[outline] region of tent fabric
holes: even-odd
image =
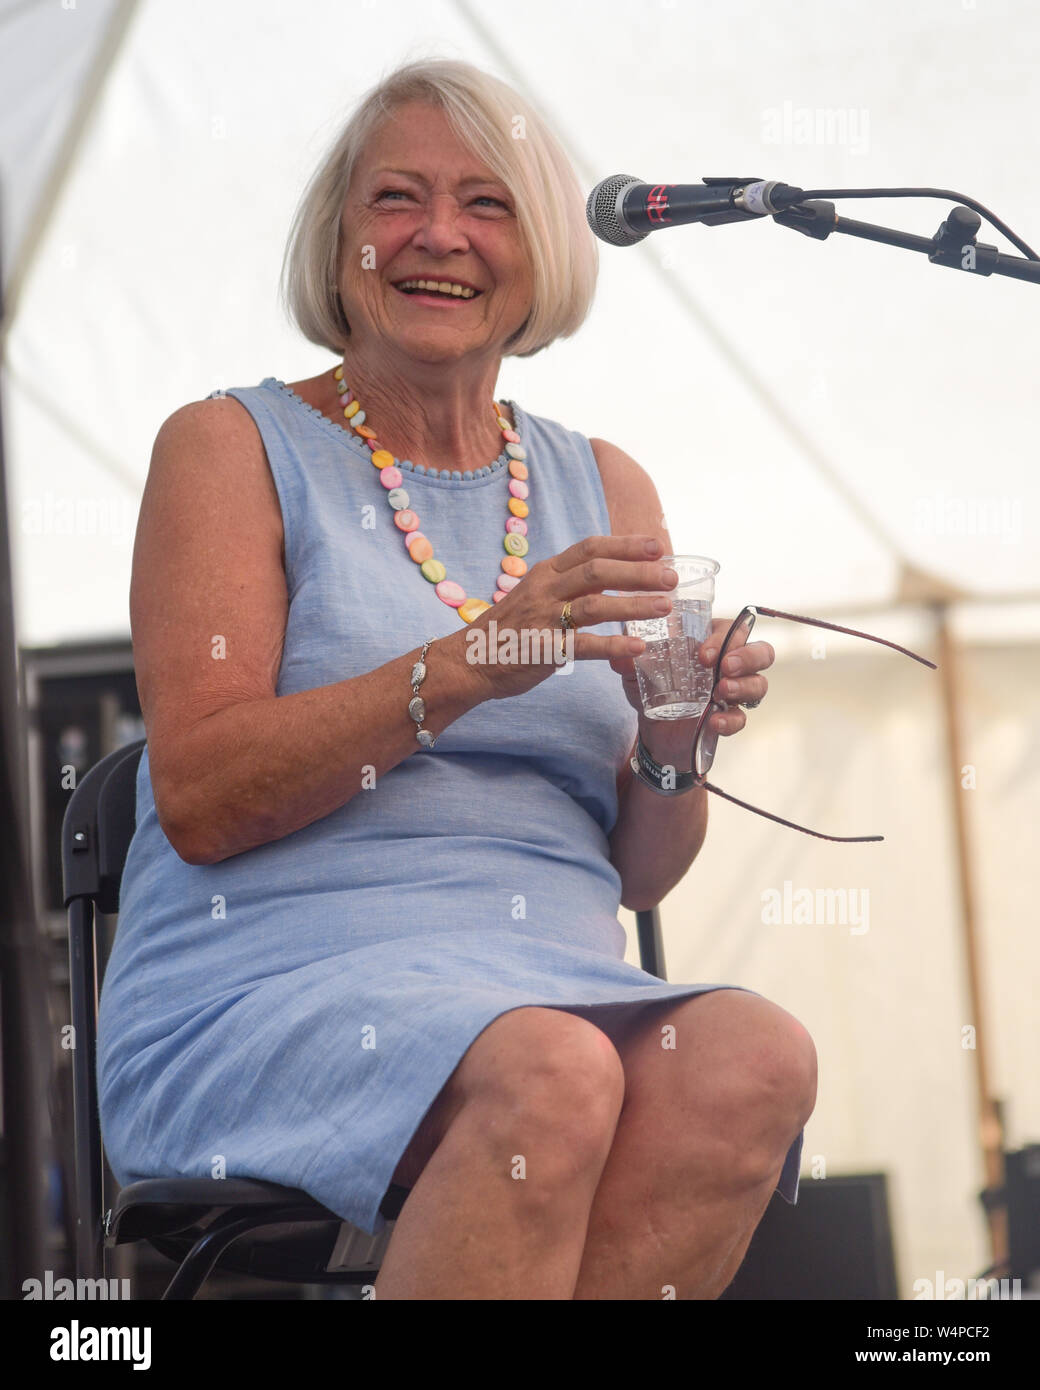
[[[965,771],[951,791],[936,674],[895,655],[877,660],[843,639],[818,660],[805,651],[770,674],[771,693],[740,735],[719,742],[711,781],[757,806],[829,834],[884,834],[883,844],[831,845],[778,826],[711,796],[706,844],[686,876],[661,905],[668,978],[734,978],[781,1004],[804,1023],[816,1041],[820,1077],[817,1108],[806,1129],[802,1186],[843,1172],[888,1172],[901,1295],[912,1298],[914,1280],[935,1278],[936,1269],[976,1276],[989,1262],[978,1192],[986,1185],[978,1141],[971,1011],[962,943],[951,796],[966,797],[976,884],[985,1030],[993,1093],[1005,1100],[1009,1148],[1037,1141],[1040,1087],[1036,1072],[1036,983],[1040,966],[1031,895],[1040,753],[1036,722],[1024,715],[1023,695],[1040,676],[1040,652],[1014,644],[960,655],[968,719]],[[812,915],[798,914],[796,893],[812,891]],[[634,917],[622,913],[634,942]],[[923,630],[917,650],[930,650]]]
[[[126,635],[133,531],[153,440],[166,415],[224,385],[305,378],[333,363],[285,322],[276,287],[291,216],[308,177],[364,88],[400,62],[422,56],[464,57],[510,81],[550,118],[587,186],[620,171],[658,182],[747,173],[808,187],[931,186],[975,196],[1035,246],[1040,245],[1034,105],[1040,22],[1027,0],[951,6],[944,0],[736,0],[725,5],[538,0],[519,8],[479,0],[330,3],[69,0],[48,7],[0,2],[0,247],[5,295],[2,395],[19,641],[27,645]],[[622,446],[652,473],[675,547],[720,559],[716,612],[755,602],[852,624],[935,655],[930,597],[957,590],[980,600],[955,606],[966,756],[979,774],[969,797],[993,1083],[1017,1141],[1040,1137],[1035,1028],[1027,996],[1038,953],[1026,930],[1035,859],[1023,843],[1040,780],[1035,718],[1040,550],[1034,452],[1034,286],[931,267],[924,257],[839,235],[817,244],[767,220],[746,226],[674,228],[626,250],[600,246],[600,291],[584,328],[532,359],[504,361],[498,391],[532,411]],[[821,1094],[805,1143],[830,1172],[883,1168],[893,1175],[903,1291],[941,1267],[968,1277],[987,1265],[971,1052],[961,1046],[967,994],[939,676],[886,652],[831,645],[817,658],[778,631],[770,698],[719,756],[719,783],[782,815],[840,833],[885,832],[884,846],[825,846],[715,801],[706,849],[662,907],[671,978],[736,978],[785,1004],[814,1032],[821,1057]],[[785,884],[869,889],[870,930],[763,923],[761,893]],[[845,215],[932,236],[950,204],[917,199],[842,203]],[[1018,254],[985,223],[978,239]]]

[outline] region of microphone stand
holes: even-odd
[[[771,215],[773,221],[821,241],[836,232],[871,240],[926,254],[931,263],[983,276],[995,274],[1040,283],[1040,262],[999,252],[995,246],[975,241],[982,221],[977,213],[963,206],[955,206],[931,239],[882,226],[837,216],[833,202],[810,200]]]

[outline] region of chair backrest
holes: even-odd
[[[75,898],[90,897],[100,911],[111,914],[118,910],[119,888],[127,851],[135,829],[137,769],[146,740],[139,739],[112,752],[93,767],[74,790],[63,819],[62,842],[62,860],[65,908]]]
[[[75,789],[66,808],[62,829],[62,860],[64,903],[69,915],[70,1002],[73,1031],[73,1100],[75,1137],[77,1277],[95,1277],[101,1263],[101,1221],[103,1202],[103,1163],[95,1065],[99,987],[97,961],[96,911],[112,914],[118,910],[120,882],[136,819],[136,776],[145,738],[113,751],[91,769]]]

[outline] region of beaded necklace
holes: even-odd
[[[493,604],[482,599],[468,597],[461,585],[447,578],[444,564],[435,558],[433,545],[419,529],[420,519],[411,506],[408,492],[404,489],[402,467],[414,469],[410,461],[400,462],[379,443],[356,396],[346,383],[342,364],[334,372],[346,422],[371,451],[371,462],[377,468],[398,528],[403,533],[407,552],[425,579],[434,585],[437,596],[468,624]],[[503,545],[506,553],[502,560],[493,602],[501,602],[527,571],[527,564],[523,557],[529,550],[526,518],[529,514],[526,453],[517,434],[492,398],[491,405],[504,439],[510,475],[508,509]]]

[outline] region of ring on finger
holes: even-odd
[[[577,633],[580,627],[573,621],[571,601],[566,601],[563,606],[560,621],[563,631],[560,638],[560,657],[562,661],[567,661],[566,644],[566,639],[565,635],[568,630]]]

